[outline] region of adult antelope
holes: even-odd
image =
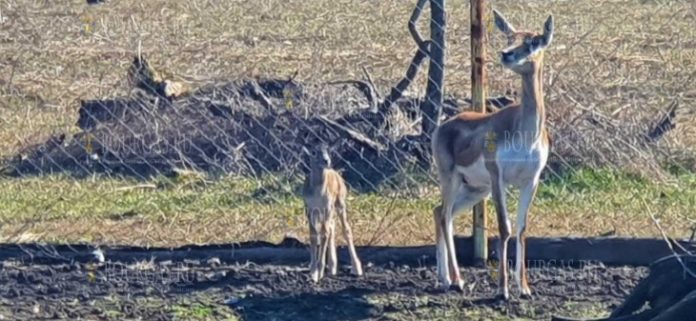
[[[545,126],[545,117],[542,70],[544,50],[550,45],[553,37],[553,16],[548,16],[542,34],[516,30],[498,11],[493,10],[496,27],[507,36],[508,47],[500,52],[500,60],[504,67],[520,75],[522,80],[521,103],[504,108],[492,113],[463,112],[442,123],[433,133],[432,150],[438,170],[442,202],[434,211],[437,243],[437,266],[439,279],[444,288],[455,287],[462,291],[463,286],[456,257],[453,236],[453,223],[455,216],[465,210],[470,210],[474,205],[492,194],[497,216],[500,236],[499,251],[499,297],[509,299],[507,267],[507,245],[511,232],[510,222],[507,210],[505,189],[511,185],[520,189],[518,217],[515,279],[522,297],[529,297],[531,293],[527,280],[525,265],[525,232],[527,216],[538,186],[541,171],[545,167],[548,157],[550,142]]]

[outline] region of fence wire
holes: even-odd
[[[430,152],[430,134],[423,131],[425,90],[430,61],[418,48],[430,46],[430,9],[426,6],[417,26],[424,41],[412,38],[407,26],[416,2],[225,2],[196,0],[134,5],[131,1],[110,2],[97,6],[7,2],[0,12],[0,36],[4,39],[0,65],[3,176],[0,180],[0,237],[6,241],[79,241],[157,245],[279,239],[289,234],[305,240],[306,225],[299,190],[308,169],[306,148],[328,143],[334,163],[350,186],[349,213],[359,245],[434,243],[431,212],[440,198]],[[661,235],[649,214],[656,215],[670,236],[689,237],[696,224],[696,165],[694,121],[696,44],[692,24],[696,11],[689,1],[651,2],[624,1],[601,3],[560,1],[512,3],[489,1],[519,29],[540,32],[548,13],[554,13],[556,29],[553,42],[545,54],[543,84],[552,145],[551,154],[531,215],[530,235]],[[445,86],[441,121],[470,108],[470,31],[468,3],[447,2]],[[508,45],[491,20],[487,25],[488,106],[494,111],[520,99],[520,76],[501,67],[497,53]],[[470,233],[470,214],[458,219],[457,233]],[[491,234],[497,230],[491,206]],[[662,213],[647,213],[646,202]]]

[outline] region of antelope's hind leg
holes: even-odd
[[[310,251],[310,277],[313,282],[318,282],[320,278],[319,270],[320,244],[320,237],[319,232],[317,228],[318,223],[317,219],[312,211],[308,210],[306,212],[309,225],[310,243],[309,249]]]
[[[337,205],[337,210],[341,223],[343,230],[343,234],[346,241],[348,245],[349,252],[351,260],[352,270],[352,274],[358,276],[362,276],[363,272],[362,265],[357,253],[354,243],[353,237],[352,230],[347,217],[347,210],[345,201],[339,201]]]
[[[442,282],[442,288],[448,289],[453,286],[459,291],[463,291],[463,280],[461,279],[454,241],[454,219],[466,209],[471,209],[478,202],[484,198],[489,191],[485,188],[474,188],[465,184],[460,174],[454,173],[450,176],[449,185],[444,186],[442,190],[443,198],[443,203],[434,210],[434,214],[436,223],[436,235],[438,239],[437,252],[438,250],[438,271],[440,279]]]
[[[335,241],[336,236],[335,229],[335,220],[331,217],[327,223],[329,231],[328,242],[328,261],[327,266],[330,275],[335,276],[337,273],[338,263],[337,258],[336,239]]]

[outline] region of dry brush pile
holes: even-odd
[[[308,168],[300,147],[324,142],[333,145],[337,164],[352,186],[362,189],[372,189],[390,180],[395,174],[429,168],[429,139],[421,130],[421,98],[405,97],[395,89],[386,99],[376,92],[368,74],[365,81],[350,81],[319,84],[298,83],[291,77],[284,79],[246,79],[210,84],[189,91],[176,82],[162,79],[143,57],[135,56],[128,76],[133,88],[129,96],[81,101],[77,124],[82,131],[71,136],[64,134],[55,135],[42,143],[26,148],[11,160],[6,170],[14,175],[27,175],[64,172],[79,176],[95,172],[142,177],[171,174],[180,169],[240,175],[259,175],[282,172],[290,175]],[[581,113],[568,120],[569,111],[550,108],[554,149],[550,169],[556,170],[579,165],[618,165],[632,163],[641,158],[649,165],[657,165],[673,156],[654,142],[672,128],[677,105],[675,101],[670,112],[653,124],[647,123],[639,127],[618,128],[622,125],[596,112]],[[443,119],[468,106],[469,100],[449,97],[443,107]],[[515,97],[499,96],[488,100],[490,109],[496,109],[512,102]]]
[[[351,11],[330,3],[278,5],[287,10],[263,9],[280,16],[313,16],[320,22],[330,16],[331,37],[320,37],[326,30],[307,24],[288,31],[312,40],[307,46],[296,40],[281,42],[273,36],[253,38],[254,32],[275,34],[270,26],[283,23],[283,19],[270,20],[251,14],[244,3],[194,10],[189,2],[180,2],[181,9],[202,20],[165,18],[142,21],[160,32],[142,36],[154,55],[167,57],[163,63],[180,74],[207,74],[213,67],[235,75],[230,81],[205,84],[179,97],[175,83],[147,73],[131,82],[132,92],[128,96],[105,98],[74,78],[48,77],[56,88],[37,88],[38,81],[16,61],[3,67],[11,77],[2,86],[32,93],[61,92],[45,94],[62,107],[58,111],[40,110],[35,119],[57,117],[76,119],[80,132],[59,134],[44,139],[51,125],[21,133],[21,152],[12,147],[4,170],[19,176],[63,171],[82,176],[95,171],[140,176],[166,174],[181,168],[245,175],[280,172],[290,175],[305,168],[299,146],[323,141],[337,145],[335,158],[352,186],[373,187],[399,173],[430,165],[427,135],[421,135],[421,95],[404,95],[398,90],[386,96],[367,79],[351,84],[329,83],[325,80],[349,74],[368,59],[377,71],[374,83],[383,85],[396,79],[405,66],[400,65],[408,50],[426,45],[401,45],[405,30],[379,21],[405,20],[408,8],[398,6],[385,11],[350,3]],[[677,0],[669,6],[623,1],[600,8],[588,2],[551,2],[548,9],[558,16],[560,29],[556,46],[547,55],[545,82],[549,126],[553,142],[550,169],[554,171],[581,166],[628,167],[655,177],[669,164],[692,170],[696,167],[694,121],[694,42],[688,38],[689,25],[684,23],[694,17],[692,5]],[[54,11],[46,15],[32,24],[25,20],[37,15],[19,12],[11,16],[16,26],[41,23],[49,36],[36,36],[41,46],[17,38],[8,52],[31,55],[21,59],[28,70],[29,61],[63,61],[66,67],[76,52],[98,62],[122,60],[124,55],[108,51],[113,45],[104,39],[126,42],[134,30],[118,25],[75,40],[50,28]],[[445,116],[468,106],[462,92],[467,92],[469,23],[461,5],[451,3],[450,42],[446,91],[454,94],[444,103]],[[490,49],[490,93],[493,97],[517,87],[518,77],[502,71]],[[241,78],[259,66],[282,75],[299,64],[313,66],[313,72],[301,71],[301,78],[317,80],[298,82],[296,78],[264,79]],[[509,3],[495,2],[495,6],[511,14],[510,18],[521,23],[540,10],[528,10],[534,2]],[[133,10],[143,18],[162,4],[130,6],[126,3],[114,3],[99,9],[117,16]],[[222,30],[212,29],[212,21],[227,21],[232,13],[245,19],[243,24],[217,26]],[[192,53],[190,48],[207,48],[205,36],[222,37],[213,49]],[[371,26],[359,37],[349,21]],[[66,102],[76,96],[85,99],[78,110]],[[406,76],[394,88],[405,89],[413,78]],[[308,48],[320,53],[315,60],[301,60],[308,55]],[[490,48],[502,48],[503,43],[493,34]],[[200,32],[190,37],[181,36],[183,30]],[[333,14],[334,9],[352,13],[345,16]],[[13,25],[9,30],[21,35],[24,31]],[[45,66],[37,63],[36,73],[41,75]],[[229,71],[221,62],[235,61]],[[82,43],[76,47],[61,45],[65,43]],[[377,12],[390,18],[377,17],[369,12]],[[178,46],[189,48],[176,55]],[[37,131],[40,138],[26,138]],[[94,37],[111,31],[110,37]],[[61,96],[67,87],[73,94]],[[90,98],[74,93],[90,92]],[[338,53],[351,52],[350,59]],[[300,59],[294,66],[290,58]],[[343,24],[331,24],[338,18]],[[416,65],[428,59],[424,55]],[[499,106],[508,100],[496,100]],[[11,122],[20,122],[13,114]]]

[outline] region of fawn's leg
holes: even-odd
[[[325,220],[321,223],[320,233],[319,266],[319,279],[322,279],[324,275],[326,267],[328,253],[330,232],[330,228]]]
[[[336,275],[337,273],[338,262],[337,261],[336,237],[335,228],[335,221],[332,216],[327,223],[329,229],[328,250],[328,268],[330,275]]]
[[[352,271],[353,274],[359,276],[363,275],[363,271],[361,262],[357,254],[354,243],[353,237],[352,230],[348,221],[347,216],[347,207],[345,201],[339,201],[339,203],[337,206],[337,211],[340,217],[341,223],[343,230],[344,237],[347,243],[351,259]]]
[[[310,277],[314,282],[318,282],[319,278],[319,252],[320,248],[319,244],[320,238],[317,227],[317,218],[315,213],[311,210],[307,209],[306,213],[309,225],[310,243],[310,266]]]

